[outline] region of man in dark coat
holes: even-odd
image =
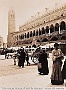
[[[27,50],[26,52],[26,57],[27,67],[29,65],[30,66],[29,60],[29,56]]]
[[[23,69],[24,67],[25,57],[26,55],[24,51],[24,49],[22,49],[20,53],[20,57],[19,61],[20,65],[19,64],[20,68],[22,66]]]

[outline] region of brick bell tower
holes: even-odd
[[[15,25],[15,14],[14,10],[9,10],[8,15],[8,31],[7,42],[7,46],[10,47],[11,47],[12,43],[12,36],[11,36],[13,32],[17,31],[16,30]]]

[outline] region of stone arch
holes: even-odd
[[[59,31],[59,24],[57,22],[55,25],[55,31]]]
[[[47,42],[48,40],[49,39],[45,38],[41,41],[43,42]]]
[[[62,40],[66,40],[66,36],[62,36],[61,39]]]
[[[54,32],[54,26],[55,25],[51,24],[50,29],[50,33]]]
[[[59,39],[56,37],[52,37],[50,41],[57,41]]]
[[[46,26],[46,33],[49,33],[49,26]]]
[[[65,30],[66,29],[66,25],[64,21],[63,20],[60,24],[60,30]]]

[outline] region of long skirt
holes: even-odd
[[[55,85],[62,85],[64,82],[62,75],[61,66],[61,62],[57,60],[58,61],[54,62],[52,70],[51,81],[52,84]]]
[[[38,71],[41,73],[43,73],[43,75],[48,75],[49,71],[48,66],[48,62],[43,62],[45,63],[41,63],[42,67],[43,68],[38,68]]]
[[[62,71],[63,79],[66,79],[66,61],[65,59]]]

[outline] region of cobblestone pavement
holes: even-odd
[[[37,69],[37,65],[34,65],[33,62],[30,66],[26,66],[26,62],[25,64],[25,68],[20,68],[16,65],[13,65],[13,59],[7,59],[5,60],[0,60],[0,90],[49,90],[47,89],[52,90],[58,89],[57,90],[59,89],[57,88],[61,88],[58,90],[64,90],[65,86],[65,84],[61,85],[51,85],[50,76],[51,78],[51,63],[53,63],[49,60],[48,59],[49,68],[49,75],[39,75]]]

